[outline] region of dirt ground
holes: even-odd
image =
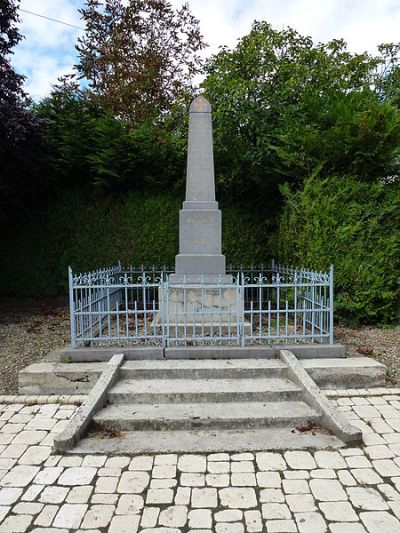
[[[29,364],[40,361],[52,350],[69,342],[69,323],[67,303],[65,299],[47,299],[38,301],[27,299],[0,298],[0,394],[16,394],[18,387],[18,371]],[[345,344],[349,355],[366,355],[374,358],[386,365],[388,369],[387,376],[388,386],[400,384],[400,326],[392,328],[364,327],[356,329],[341,326],[337,326],[335,330],[335,341]]]

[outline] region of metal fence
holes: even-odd
[[[226,279],[217,279],[211,284],[204,281],[194,284],[184,279],[178,284],[169,282],[169,275],[172,271],[166,267],[124,267],[120,262],[115,266],[77,275],[69,267],[69,283],[71,338],[73,347],[82,346],[119,346],[140,344],[168,346],[213,345],[232,344],[242,346],[254,344],[319,343],[333,343],[333,266],[327,273],[276,265],[273,261],[270,266],[228,267],[227,273],[231,275],[231,282],[226,283]]]

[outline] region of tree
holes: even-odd
[[[13,49],[22,39],[17,27],[18,19],[18,0],[0,0],[0,170],[0,192],[3,203],[17,205],[26,209],[28,204],[23,200],[31,197],[33,182],[37,179],[36,168],[41,121],[30,111],[30,102],[23,88],[24,77],[16,72],[11,63],[10,57],[13,53]]]
[[[398,79],[397,61],[399,49],[394,46],[381,47],[379,55],[351,54],[342,40],[314,44],[310,37],[304,37],[291,28],[276,32],[267,22],[255,22],[249,35],[242,38],[234,49],[224,48],[206,63],[207,76],[202,86],[213,103],[217,177],[220,191],[246,198],[252,203],[257,199],[260,208],[270,215],[276,213],[282,204],[278,185],[287,182],[300,188],[304,180],[318,169],[330,174],[353,174],[364,180],[371,180],[395,174],[399,172],[400,116],[397,107],[392,104],[392,98],[399,92],[394,80]]]
[[[167,0],[130,0],[127,4],[119,0],[87,0],[85,6],[80,12],[86,25],[85,35],[79,38],[77,47],[79,58],[75,73],[70,77],[63,80],[78,85],[80,80],[87,80],[88,84],[87,94],[102,105],[110,108],[115,115],[128,119],[132,126],[149,117],[157,118],[170,108],[183,93],[191,88],[191,79],[199,70],[201,63],[198,53],[205,45],[201,36],[198,22],[190,12],[188,4],[175,11]]]

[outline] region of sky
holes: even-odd
[[[207,44],[206,55],[217,52],[219,47],[223,45],[234,47],[238,39],[248,33],[254,20],[266,20],[276,29],[280,30],[289,25],[304,35],[310,35],[314,41],[326,41],[336,38],[344,38],[351,52],[375,51],[379,42],[400,42],[400,0],[189,0],[191,11],[200,21],[201,30]],[[52,84],[60,76],[71,72],[76,59],[75,43],[78,36],[83,33],[81,30],[43,19],[21,11],[20,32],[26,37],[15,49],[13,63],[18,72],[27,76],[25,88],[33,98],[38,99],[49,94]],[[83,4],[84,0],[21,0],[20,8],[82,27],[78,10]],[[175,8],[182,6],[182,0],[170,0]]]

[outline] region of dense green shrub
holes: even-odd
[[[349,321],[374,321],[389,322],[399,319],[400,285],[399,280],[400,258],[400,181],[364,183],[352,176],[336,176],[323,179],[315,175],[306,180],[303,188],[295,193],[287,187],[282,187],[286,202],[281,218],[277,243],[281,260],[326,271],[332,262],[335,267],[335,302],[338,316]]]
[[[120,260],[125,264],[141,265],[164,264],[173,266],[175,257],[178,252],[178,230],[179,212],[183,198],[169,195],[147,197],[131,193],[118,199],[114,198],[90,200],[80,191],[72,192],[67,190],[60,192],[59,198],[53,201],[46,217],[25,218],[14,225],[11,231],[3,236],[2,243],[3,255],[0,264],[0,293],[10,295],[44,296],[67,293],[67,268],[70,264],[74,271],[85,271],[113,264]],[[267,233],[263,224],[250,213],[234,205],[228,204],[223,207],[223,250],[228,262],[237,263],[264,262],[270,259],[266,244]]]

